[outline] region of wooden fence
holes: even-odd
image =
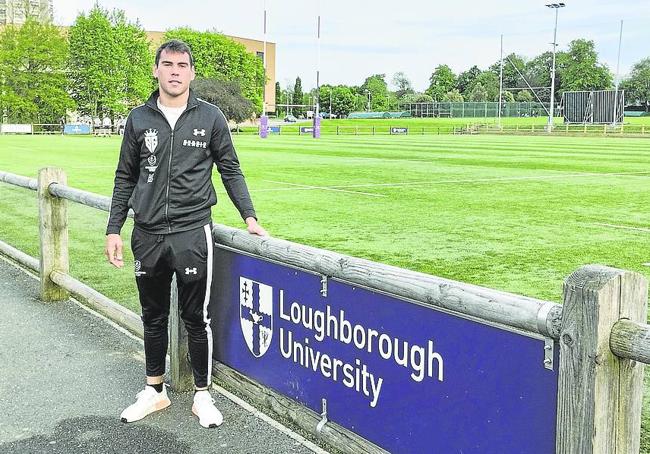
[[[562,305],[453,281],[277,239],[257,237],[237,229],[216,225],[212,232],[217,246],[293,266],[462,315],[536,334],[560,341],[559,390],[557,398],[556,453],[634,453],[639,451],[644,364],[650,363],[650,326],[646,324],[648,281],[638,273],[596,265],[584,266],[568,276],[564,284]],[[0,181],[39,192],[40,259],[31,257],[0,241],[0,253],[39,273],[41,298],[44,302],[66,299],[70,294],[140,337],[143,333],[140,317],[69,275],[68,242],[66,204],[68,200],[105,211],[110,209],[110,199],[66,186],[66,174],[59,169],[45,168],[40,171],[36,180],[0,171]],[[215,362],[213,370],[216,381],[237,390],[265,411],[290,420],[327,444],[345,452],[385,452],[378,447],[335,423],[322,424],[320,415],[240,374],[227,366]],[[179,320],[174,285],[170,326],[171,386],[180,391],[192,387],[191,371],[185,359],[187,354],[186,335]]]

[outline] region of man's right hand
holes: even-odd
[[[121,269],[124,265],[123,260],[123,243],[121,238],[119,234],[108,234],[106,237],[106,241],[105,254],[109,262],[114,266]]]

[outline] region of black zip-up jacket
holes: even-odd
[[[226,118],[218,107],[197,98],[190,89],[187,107],[178,119],[173,130],[157,105],[159,92],[155,91],[144,105],[134,109],[127,119],[116,173],[110,214],[106,234],[119,233],[126,219],[129,207],[133,209],[135,224],[138,228],[152,234],[163,234],[184,231],[203,226],[211,222],[211,208],[218,200],[211,180],[213,164],[216,164],[226,191],[243,218],[256,216],[232,141]]]

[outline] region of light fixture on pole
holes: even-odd
[[[260,118],[260,130],[259,132],[260,138],[266,138],[268,135],[268,117],[266,114],[266,94],[267,54],[267,19],[266,0],[264,0],[263,5],[264,9],[263,14],[263,75],[264,73],[263,91],[262,110]]]
[[[555,86],[555,75],[557,39],[557,33],[558,15],[559,9],[565,7],[565,3],[553,3],[549,4],[545,4],[547,8],[555,9],[555,22],[554,33],[553,46],[552,61],[551,84],[551,88],[550,107],[547,128],[548,132],[552,132],[553,126]]]

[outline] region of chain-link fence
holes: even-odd
[[[487,118],[499,116],[499,102],[431,102],[429,103],[404,103],[400,104],[400,110],[409,111],[412,117],[439,117],[462,118]],[[501,103],[501,117],[528,117],[547,116],[548,103],[530,102]],[[561,115],[560,111],[556,115]]]

